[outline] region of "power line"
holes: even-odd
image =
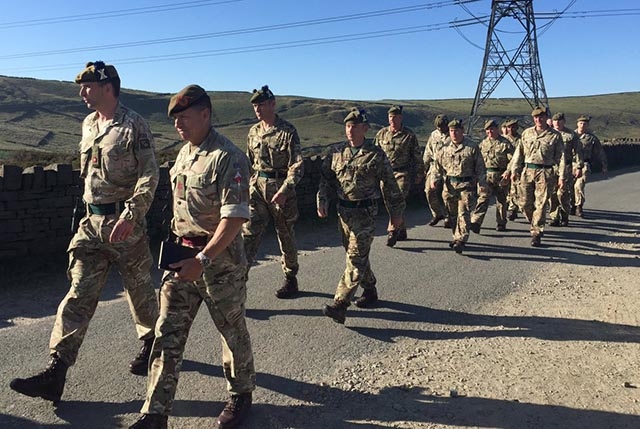
[[[125,9],[112,11],[103,11],[95,13],[81,14],[57,17],[29,20],[0,23],[0,29],[4,29],[63,23],[99,19],[105,19],[124,16],[144,14],[199,7],[229,3],[234,3],[244,1],[242,0],[200,0],[138,8]]]
[[[172,43],[247,34],[310,26],[332,23],[413,12],[449,6],[461,3],[459,0],[447,0],[422,4],[418,5],[345,15],[286,23],[209,33],[196,34],[176,37],[129,42],[123,43],[62,49],[6,55],[0,55],[0,60],[25,58],[82,52],[87,50],[116,49]],[[462,3],[473,3],[480,0],[463,0]]]

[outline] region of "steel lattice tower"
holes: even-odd
[[[480,117],[478,113],[481,107],[491,95],[503,79],[509,75],[529,104],[533,107],[541,105],[548,108],[548,100],[543,80],[538,51],[537,43],[536,26],[533,9],[533,0],[511,0],[505,1],[493,0],[491,17],[487,35],[484,59],[475,97],[468,124],[467,130],[469,134]],[[518,42],[512,39],[515,34],[514,28],[518,29],[517,34],[521,34],[524,28],[524,37],[519,44],[512,48],[505,48],[506,42]]]

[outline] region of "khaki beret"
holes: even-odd
[[[562,112],[558,112],[553,115],[552,120],[556,120],[554,121],[561,120],[565,120],[565,114]]]
[[[119,77],[115,67],[111,65],[107,65],[102,61],[97,61],[95,62],[88,62],[83,70],[76,76],[75,81],[76,84],[95,82],[106,82]]]
[[[448,127],[450,128],[461,129],[463,128],[463,124],[462,120],[458,119],[454,119],[448,123]]]
[[[275,99],[275,95],[273,93],[269,88],[268,85],[263,85],[260,90],[254,89],[251,97],[250,102],[255,104],[263,102],[268,100]]]
[[[444,114],[438,114],[434,120],[434,126],[438,128],[446,124],[448,124],[449,121],[447,116]]]
[[[590,122],[591,118],[590,116],[586,115],[580,115],[582,116],[578,117],[577,122],[583,121],[586,122]]]
[[[402,115],[403,111],[403,106],[401,105],[392,105],[389,109],[387,113],[389,114],[387,115]]]
[[[484,129],[486,130],[489,128],[494,127],[498,127],[498,125],[496,121],[492,119],[487,121],[486,121],[484,125]]]
[[[547,115],[547,109],[543,106],[536,106],[531,113],[531,116]]]
[[[199,102],[208,100],[210,105],[210,98],[204,89],[198,85],[192,84],[184,88],[178,93],[171,97],[168,108],[168,116],[181,112]]]
[[[508,126],[507,127],[515,125],[515,126],[519,126],[518,121],[517,119],[509,119],[504,122],[504,126]]]
[[[344,119],[345,124],[349,122],[360,123],[368,123],[368,119],[365,111],[366,110],[355,107],[351,109],[351,110]]]

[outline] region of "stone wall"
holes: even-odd
[[[55,164],[44,167],[36,166],[23,169],[19,167],[8,165],[0,165],[0,260],[7,260],[28,255],[41,255],[65,251],[71,236],[71,220],[76,198],[81,194],[82,186],[78,171],[66,164]],[[166,234],[170,209],[166,209],[170,195],[167,165],[160,169],[160,181],[153,204],[147,216],[150,237],[158,239]],[[316,156],[305,159],[305,174],[297,188],[299,209],[301,214],[315,216],[315,197],[320,176],[321,158]],[[626,167],[640,163],[640,142],[615,141],[605,144],[610,169]],[[410,199],[423,200],[422,185],[416,185]],[[601,167],[596,163],[595,170]]]

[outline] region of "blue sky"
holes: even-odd
[[[126,88],[172,93],[191,83],[197,83],[209,90],[249,91],[266,83],[278,94],[356,100],[474,98],[482,64],[487,28],[482,23],[461,27],[460,34],[447,23],[491,14],[491,1],[483,0],[465,4],[467,9],[446,0],[345,1],[327,0],[148,0],[144,1],[118,0],[91,2],[75,0],[23,0],[3,3],[0,27],[3,48],[0,52],[0,75],[71,81],[87,61],[101,59],[116,66]],[[639,91],[640,31],[640,3],[635,0],[576,0],[567,12],[631,9],[636,10],[620,16],[559,19],[539,34],[538,43],[545,86],[549,97]],[[278,25],[413,7],[412,11],[272,30]],[[573,0],[535,0],[535,13],[563,10]],[[493,97],[520,97],[517,87],[505,79],[494,93]],[[500,37],[508,44],[517,45],[523,36],[506,32]],[[133,42],[159,41],[165,42],[134,46]],[[320,38],[340,42],[318,44]],[[283,48],[281,44],[297,44],[302,46]],[[271,31],[254,31],[259,27],[269,27]],[[537,24],[540,29],[548,20],[539,20]],[[185,36],[192,40],[174,41]]]

